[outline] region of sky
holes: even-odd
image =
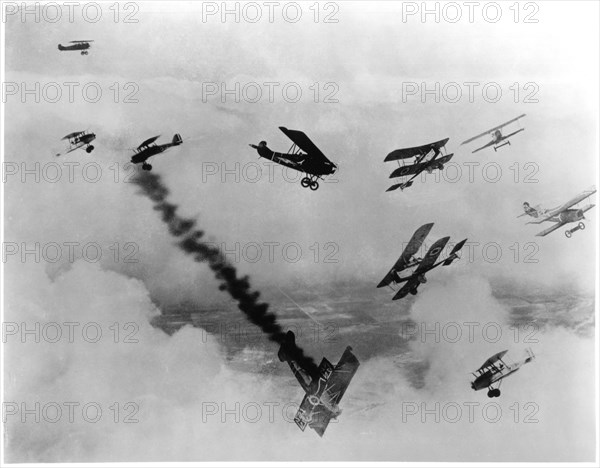
[[[508,3],[502,3],[502,18],[491,24],[477,10],[471,23],[464,3],[459,22],[417,14],[403,18],[402,11],[421,3],[363,2],[320,4],[318,23],[308,3],[301,3],[302,18],[294,24],[277,11],[271,23],[263,3],[261,20],[250,23],[251,16],[203,16],[202,3],[138,3],[130,24],[103,3],[102,18],[93,24],[79,13],[54,23],[11,14],[4,25],[5,83],[15,83],[17,94],[4,93],[4,240],[20,250],[5,261],[5,321],[97,320],[140,323],[141,344],[128,348],[123,343],[6,344],[6,397],[64,401],[142,401],[140,424],[125,426],[78,424],[5,425],[11,437],[7,457],[14,461],[204,460],[276,459],[419,460],[504,460],[564,461],[593,459],[594,421],[588,410],[593,401],[594,339],[563,328],[545,329],[537,350],[542,356],[506,385],[505,405],[535,401],[544,417],[538,425],[513,425],[505,417],[493,432],[482,422],[457,426],[397,421],[403,401],[441,401],[462,398],[467,372],[495,352],[488,343],[433,347],[414,344],[404,359],[425,360],[430,366],[424,387],[416,389],[403,374],[390,373],[389,355],[364,361],[348,394],[350,408],[313,451],[316,438],[284,422],[233,425],[197,419],[207,401],[295,401],[279,377],[233,370],[219,342],[189,327],[170,337],[148,324],[163,306],[189,301],[207,308],[228,301],[209,271],[179,251],[149,200],[130,181],[129,150],[155,134],[164,143],[180,132],[185,143],[152,160],[182,216],[195,218],[209,240],[228,250],[241,274],[249,274],[256,290],[378,283],[396,260],[412,233],[422,224],[435,222],[427,245],[448,234],[455,242],[467,237],[470,249],[452,268],[435,271],[409,310],[413,320],[434,321],[443,311],[459,320],[487,317],[508,327],[510,311],[491,294],[500,280],[546,294],[563,287],[590,298],[596,287],[597,210],[587,212],[586,228],[567,240],[561,229],[546,237],[534,237],[543,227],[526,225],[521,203],[555,207],[598,182],[598,5],[594,2],[536,2],[537,12],[521,3],[518,23]],[[301,188],[298,175],[264,163],[247,144],[266,140],[272,149],[284,152],[291,145],[278,126],[302,130],[340,169],[315,192]],[[447,150],[455,156],[441,179],[431,174],[403,192],[386,193],[395,164],[382,161],[393,150],[448,138]],[[470,154],[477,146],[460,142],[522,114],[525,131],[511,139],[511,146]],[[79,150],[55,159],[63,135],[85,128],[98,134],[91,155]],[[58,243],[63,255],[57,262],[21,257],[23,247]],[[94,39],[89,55],[57,51],[57,44],[80,39]],[[495,444],[487,453],[468,451],[501,439],[515,445],[511,454]],[[103,91],[98,102],[86,102],[80,91],[93,83]],[[101,246],[102,259],[92,263],[82,250],[88,243]],[[556,373],[566,373],[577,385],[554,390]],[[502,97],[494,103],[482,95],[483,86],[502,89]],[[63,96],[55,102],[41,91],[50,90],[57,82]],[[39,83],[40,102],[20,91]],[[299,101],[281,93],[284,87],[303,91]],[[67,258],[65,243],[75,243],[75,262]],[[243,441],[225,452],[222,438]],[[435,452],[428,448],[433,439],[449,447]],[[359,409],[373,394],[379,407]],[[450,93],[457,83],[463,97],[454,102]],[[76,83],[73,103],[65,83]],[[398,435],[411,431],[411,437],[398,445]],[[419,92],[434,89],[438,82],[439,96]],[[472,103],[467,83],[476,83]],[[258,244],[261,257],[252,262]]]

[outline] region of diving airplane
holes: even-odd
[[[85,150],[88,154],[93,151],[94,147],[91,143],[96,137],[95,133],[86,131],[74,132],[63,137],[61,140],[68,140],[69,146],[63,153],[60,152],[55,155],[57,157],[71,152],[84,146],[86,147]]]
[[[475,153],[488,147],[493,146],[495,151],[505,145],[510,145],[509,138],[525,130],[523,127],[507,135],[502,135],[502,128],[526,116],[526,114],[523,114],[511,120],[489,130],[484,132],[461,143],[463,145],[489,134],[492,139],[489,143],[471,152]]]
[[[293,143],[287,153],[277,153],[268,148],[266,141],[261,141],[258,146],[252,144],[248,145],[256,149],[260,157],[263,157],[283,166],[305,173],[306,175],[301,181],[301,185],[305,188],[309,187],[315,192],[319,187],[318,179],[324,176],[334,174],[337,169],[336,165],[328,159],[308,137],[304,132],[296,130],[289,130],[284,127],[278,127]]]
[[[411,158],[416,158],[408,164],[399,165],[397,169],[392,172],[389,178],[405,177],[412,176],[411,178],[402,183],[393,185],[385,191],[389,192],[400,188],[402,192],[404,189],[409,187],[413,184],[413,180],[424,171],[431,173],[435,170],[443,170],[445,164],[452,159],[453,154],[442,154],[442,148],[445,153],[445,146],[449,139],[449,138],[417,147],[398,149],[388,154],[384,160],[384,162],[405,160]]]
[[[296,346],[294,333],[288,330],[285,342],[281,346],[278,353],[279,361],[288,363],[294,375],[306,393],[295,416],[294,421],[303,432],[307,425],[314,430],[322,437],[331,419],[336,419],[342,413],[338,405],[358,368],[360,363],[354,355],[350,346],[346,348],[338,363],[335,367],[324,357],[321,362],[316,374],[312,375],[307,369],[303,368],[291,357],[292,351]]]
[[[481,367],[471,374],[476,378],[471,384],[471,388],[477,391],[483,389],[488,388],[487,396],[491,398],[500,396],[501,392],[499,388],[503,379],[520,369],[523,365],[532,361],[535,357],[531,349],[527,348],[528,357],[521,361],[509,365],[502,359],[508,350],[500,352],[487,359]],[[495,383],[499,384],[494,388]]]
[[[430,223],[422,226],[416,230],[400,257],[391,269],[377,286],[377,288],[388,286],[392,283],[397,284],[407,282],[401,289],[400,288],[392,299],[395,300],[403,298],[409,294],[416,295],[418,287],[421,283],[426,283],[427,280],[425,274],[440,265],[448,266],[459,257],[459,252],[467,241],[467,238],[456,244],[448,256],[444,260],[435,263],[451,237],[444,237],[435,242],[428,251],[424,258],[415,257],[416,253],[419,249],[432,228],[434,223]],[[407,276],[401,277],[400,272],[415,267],[417,268]]]
[[[134,164],[142,163],[142,169],[144,170],[151,171],[152,165],[146,162],[150,157],[163,152],[172,147],[181,145],[183,141],[180,134],[175,134],[171,142],[159,145],[154,142],[161,136],[159,135],[155,136],[144,141],[138,148],[134,150],[135,154],[131,158],[131,162]]]
[[[549,228],[536,234],[536,236],[545,236],[566,224],[579,222],[576,227],[565,230],[565,237],[570,238],[574,232],[585,229],[585,225],[581,220],[586,219],[583,214],[595,206],[594,204],[588,204],[580,208],[575,209],[571,208],[592,195],[597,192],[595,186],[592,186],[567,202],[560,206],[550,209],[544,209],[540,206],[532,207],[526,201],[523,205],[524,213],[518,216],[519,217],[527,215],[537,219],[534,221],[530,221],[526,224],[540,224],[547,221],[557,223]]]
[[[70,45],[64,46],[58,43],[58,49],[61,51],[81,51],[81,55],[88,55],[88,51],[87,49],[91,48],[91,42],[95,42],[92,40],[80,40],[76,41],[70,41]]]

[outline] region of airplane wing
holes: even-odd
[[[438,150],[446,145],[450,138],[447,138],[442,140],[428,144],[416,147],[400,149],[398,149],[388,154],[384,160],[386,162],[409,158],[421,155],[425,155],[433,150]]]
[[[544,230],[536,234],[536,236],[541,237],[545,236],[568,223],[565,221],[561,221]]]
[[[315,157],[331,163],[331,162],[321,151],[308,137],[304,132],[296,130],[290,130],[284,127],[279,127],[282,132],[294,143],[311,157]]]
[[[485,145],[472,151],[472,153],[475,153],[489,147],[494,145],[495,143],[493,140]]]
[[[94,40],[77,40],[73,41],[70,41],[70,43],[85,43],[94,42]]]
[[[403,270],[410,259],[419,249],[435,223],[428,223],[417,229],[411,238],[408,244],[397,261],[383,279],[378,285],[377,288],[383,287],[388,285],[394,281],[394,272]]]
[[[416,277],[417,276],[428,271],[432,267],[446,245],[450,238],[449,236],[437,240],[431,247],[415,271],[412,276]]]
[[[301,430],[304,431],[307,425],[314,430],[318,435],[322,437],[331,419],[335,414],[320,403],[313,406],[310,402],[308,393],[306,394],[294,418],[294,421]]]
[[[399,290],[397,292],[393,297],[392,300],[396,300],[401,299],[408,295],[415,285],[416,283],[417,287],[419,283],[416,278],[412,278]]]
[[[84,131],[80,131],[78,132],[74,132],[69,134],[65,136],[60,140],[63,140],[70,139],[80,134],[86,133]]]
[[[137,149],[140,150],[140,149],[149,145],[157,140],[160,136],[161,135],[157,135],[144,141],[143,143],[139,145]]]
[[[335,367],[331,376],[327,382],[325,390],[329,395],[334,403],[337,405],[341,400],[357,370],[360,364],[357,358],[352,352],[352,349],[349,345],[345,350],[337,365]]]
[[[422,163],[418,164],[401,166],[396,169],[390,174],[389,178],[394,178],[407,176],[417,174],[419,170],[426,166],[426,163]]]
[[[475,372],[481,371],[481,370],[490,366],[502,358],[508,351],[509,350],[504,350],[494,355],[485,361],[484,364]]]
[[[489,134],[510,124],[526,116],[526,114],[523,114],[519,116],[502,124],[480,134],[462,142],[461,145],[463,145],[471,142],[477,139]]]
[[[557,208],[548,211],[544,217],[537,220],[528,222],[527,224],[540,224],[543,222],[550,220],[561,212],[566,210],[587,198],[597,192],[595,186],[592,186],[567,202]]]

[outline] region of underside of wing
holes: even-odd
[[[157,140],[160,136],[161,135],[157,135],[146,140],[138,146],[138,150],[151,144]]]
[[[416,174],[425,167],[426,167],[426,163],[419,163],[421,164],[407,165],[396,168],[390,175],[389,178],[394,178],[407,176]]]
[[[446,145],[450,138],[445,138],[445,139],[435,142],[428,144],[410,148],[398,149],[388,154],[384,160],[386,162],[409,158],[413,157],[426,155],[428,153],[433,150],[437,151]]]
[[[309,138],[304,132],[297,130],[291,130],[284,127],[279,127],[282,132],[294,143],[305,152],[312,158],[317,158],[332,163],[313,142]]]
[[[472,153],[475,153],[482,150],[494,145],[495,143],[493,140],[485,145],[472,151]]]
[[[547,235],[558,229],[568,223],[565,221],[563,222],[559,222],[544,230],[536,234],[537,237],[542,237]]]
[[[403,298],[406,297],[415,286],[418,286],[418,281],[415,279],[411,279],[400,289],[397,292],[393,297],[392,300],[398,300]]]
[[[332,374],[327,383],[325,391],[327,392],[335,404],[339,404],[358,368],[360,364],[357,358],[352,352],[352,348],[348,346],[344,352],[338,363],[335,367]]]
[[[416,276],[427,271],[435,262],[443,250],[450,238],[449,236],[437,240],[431,247],[419,265],[413,275]]]
[[[509,350],[504,350],[492,356],[483,363],[477,371],[479,371],[493,364],[502,358],[508,351]]]
[[[394,272],[401,271],[403,270],[410,259],[419,249],[433,227],[434,223],[429,223],[422,226],[416,230],[399,258],[394,265],[379,284],[378,288],[386,286],[390,284],[394,281]]]
[[[60,140],[63,140],[70,139],[80,134],[85,133],[82,131],[78,132],[74,132],[69,134],[65,136]]]

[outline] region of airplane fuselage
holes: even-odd
[[[149,158],[157,154],[159,154],[165,151],[169,148],[176,145],[172,143],[164,143],[166,144],[150,146],[135,154],[131,157],[131,162],[135,164],[143,163]]]
[[[88,43],[80,43],[76,44],[64,46],[60,44],[58,45],[58,49],[62,51],[73,51],[86,50],[90,48],[92,46]]]
[[[324,176],[333,174],[337,169],[335,165],[327,161],[316,160],[311,158],[309,154],[301,153],[281,153],[272,151],[265,142],[261,142],[258,146],[252,145],[257,151],[260,157],[267,159],[284,166],[316,176]]]

